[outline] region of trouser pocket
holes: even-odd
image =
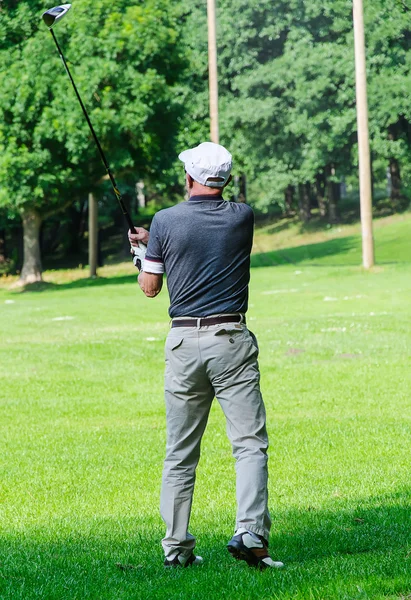
[[[222,328],[215,332],[215,336],[220,338],[224,335],[227,339],[227,344],[231,344],[234,346],[238,346],[239,344],[246,345],[250,351],[258,356],[259,352],[259,348],[257,339],[254,333],[245,327],[240,328],[242,329],[234,328]]]

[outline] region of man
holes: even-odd
[[[161,514],[166,526],[166,535],[162,542],[165,555],[165,566],[184,567],[202,562],[202,558],[194,555],[195,539],[188,531],[197,464],[200,456],[200,445],[214,396],[219,402],[227,420],[227,434],[232,444],[236,465],[237,514],[235,532],[227,547],[234,557],[258,568],[283,567],[282,563],[273,561],[268,554],[268,540],[271,523],[267,503],[267,454],[268,442],[265,419],[265,410],[259,386],[258,349],[256,338],[246,327],[245,314],[247,310],[254,217],[250,206],[223,201],[222,192],[231,179],[232,156],[223,146],[207,142],[178,155],[185,167],[189,200],[159,212],[154,217],[150,231],[139,228],[129,238],[136,254],[138,241],[149,243],[138,282],[146,296],[154,297],[161,291],[163,276],[166,272],[170,303],[169,314],[172,321],[166,344],[165,394],[167,426],[167,444],[161,492]]]

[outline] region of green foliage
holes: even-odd
[[[387,164],[390,159],[397,159],[401,166],[402,176],[405,189],[411,186],[411,171],[410,167],[411,151],[411,112],[410,108],[411,86],[411,12],[404,4],[396,0],[387,0],[386,2],[372,3],[367,7],[366,18],[369,65],[369,99],[372,146],[375,155],[384,159]]]
[[[286,186],[315,181],[318,176],[334,181],[357,176],[357,151],[352,4],[351,0],[340,0],[275,2],[275,10],[271,1],[218,0],[218,26],[220,121],[221,139],[234,153],[237,172],[245,171],[249,181],[249,200],[258,208],[284,202],[283,193]],[[399,160],[407,184],[411,136],[409,111],[410,11],[399,0],[365,2],[371,136],[375,175],[383,182],[390,157]],[[205,6],[197,1],[193,8],[189,26],[195,58],[196,72],[204,75],[204,80],[195,77],[194,84],[200,92],[190,106],[196,116],[199,103],[204,115],[207,110],[206,80],[207,66],[207,38],[202,33],[206,30]]]
[[[38,23],[39,11],[44,10],[44,2],[37,0],[30,1],[24,0],[0,0],[0,51],[7,50],[16,45],[24,44],[38,29]]]
[[[317,191],[327,195],[327,183],[344,180],[358,188],[352,0],[278,0],[275,5],[269,0],[217,0],[217,13],[221,140],[234,154],[234,175],[247,175],[248,199],[259,212],[280,211],[285,207],[284,190],[292,185],[296,196],[299,184],[311,184],[311,200],[317,202]],[[157,205],[182,198],[183,173],[177,155],[180,150],[209,138],[207,27],[207,4],[202,0],[189,2],[160,0],[142,2],[77,0],[70,13],[56,28],[56,33],[100,140],[122,190],[133,196],[136,181],[144,181],[148,200]],[[45,2],[0,0],[0,205],[8,219],[33,206],[43,216],[84,200],[88,192],[98,189],[104,224],[113,220],[115,202],[106,182],[101,186],[104,170],[90,133],[53,43],[41,19]],[[411,196],[411,119],[410,108],[411,11],[400,0],[378,0],[365,3],[369,110],[374,184],[385,188],[388,164],[398,167],[398,185],[403,197]]]
[[[94,3],[84,0],[78,3],[56,29],[56,34],[103,147],[114,170],[120,173],[133,172],[134,181],[140,178],[161,178],[172,161],[179,115],[181,111],[179,83],[186,60],[178,47],[180,32],[178,13],[167,1],[152,0],[141,4],[122,1]],[[0,203],[16,211],[25,206],[33,206],[42,213],[57,209],[73,198],[94,188],[105,174],[89,131],[51,38],[41,20],[40,3],[19,3],[18,8],[5,7],[2,2],[1,13],[6,16],[0,30],[0,197]]]
[[[352,39],[350,16],[351,3],[346,1],[317,3],[296,1],[279,5],[274,12],[270,2],[246,4],[239,0],[226,0],[225,9],[241,13],[240,23],[248,31],[230,29],[226,22],[222,37],[228,42],[222,58],[231,52],[231,41],[234,46],[235,58],[228,65],[228,75],[233,94],[224,106],[223,116],[228,116],[226,134],[231,130],[234,134],[234,142],[243,168],[252,175],[256,196],[260,187],[260,200],[267,204],[273,201],[282,202],[283,191],[287,185],[314,181],[316,175],[331,163],[343,172],[350,168],[350,155],[355,136],[355,120],[353,80]],[[244,56],[249,58],[246,66]]]

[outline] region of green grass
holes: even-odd
[[[311,264],[340,266],[349,265],[358,266],[362,261],[362,256],[360,232],[360,224],[327,226],[315,219],[306,225],[302,225],[296,220],[285,219],[259,229],[255,241],[253,266],[265,266],[287,264]],[[379,264],[411,262],[411,220],[410,213],[378,219],[374,221],[374,234],[376,245],[376,258]]]
[[[23,293],[7,289],[6,282],[0,290],[1,337],[0,342],[0,599],[208,600],[299,599],[375,600],[408,598],[411,594],[410,436],[411,344],[411,219],[407,216],[378,221],[376,231],[378,266],[371,273],[361,270],[358,228],[298,233],[293,227],[273,235],[266,228],[257,234],[248,323],[260,340],[262,381],[270,435],[270,507],[273,519],[271,544],[273,556],[286,562],[284,571],[258,573],[231,559],[224,546],[232,534],[235,514],[234,465],[220,408],[214,405],[206,433],[198,473],[191,528],[198,538],[198,552],[206,559],[202,567],[170,572],[163,569],[160,541],[164,530],[158,511],[162,463],[165,441],[165,420],[162,396],[163,346],[168,326],[166,293],[155,300],[145,299],[135,285],[135,275],[129,266],[107,267],[97,281],[86,280],[82,271],[46,273],[49,283]],[[123,572],[115,563],[133,566]]]

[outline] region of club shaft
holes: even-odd
[[[54,41],[59,53],[61,59],[63,63],[81,107],[86,120],[98,149],[103,163],[113,188],[114,192],[122,210],[124,216],[131,231],[134,232],[134,225],[124,203],[121,195],[104,153],[82,100],[68,66],[62,51],[52,28],[50,30]]]

